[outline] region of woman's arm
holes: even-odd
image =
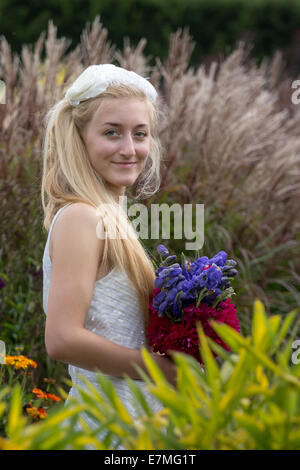
[[[94,371],[99,370],[107,374],[117,376],[127,375],[135,379],[140,378],[132,363],[146,370],[139,350],[129,348],[121,346],[84,328],[84,322],[91,303],[98,267],[103,251],[104,241],[96,237],[96,227],[99,220],[95,210],[86,204],[77,203],[69,206],[61,213],[55,224],[55,236],[53,240],[52,269],[52,274],[49,292],[45,336],[46,349],[51,358],[86,369]],[[153,354],[152,355],[171,383],[175,383],[175,367],[171,360],[164,357]]]

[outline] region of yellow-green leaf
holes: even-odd
[[[10,404],[8,416],[7,429],[7,435],[14,440],[18,438],[21,430],[25,426],[26,418],[22,416],[22,395],[21,388],[18,383],[13,389]]]
[[[197,325],[199,338],[201,355],[205,365],[207,380],[210,386],[215,405],[219,403],[220,397],[220,389],[221,379],[220,372],[218,366],[208,345],[208,342],[200,323]]]
[[[150,354],[145,347],[142,347],[141,350],[142,357],[150,375],[154,382],[158,385],[165,385],[168,383],[164,375],[153,359]]]
[[[252,331],[253,341],[255,348],[262,350],[266,349],[269,330],[268,321],[265,312],[264,306],[260,300],[256,299],[254,303],[254,310],[252,324]]]

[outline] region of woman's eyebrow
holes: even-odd
[[[117,127],[122,127],[122,124],[120,123],[106,122],[102,124],[102,126],[106,126],[107,125]],[[135,128],[142,127],[147,127],[147,124],[142,123],[137,125],[136,124]]]

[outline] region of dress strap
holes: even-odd
[[[51,233],[56,219],[59,214],[63,209],[73,203],[69,203],[63,206],[57,211],[52,220],[50,226],[49,230],[48,237],[50,240]]]

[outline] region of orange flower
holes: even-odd
[[[47,398],[57,402],[61,401],[61,398],[60,397],[50,393],[47,393]]]
[[[57,402],[61,400],[61,398],[53,394],[45,392],[40,389],[36,388],[35,387],[32,391],[32,393],[36,394],[38,398],[51,399],[49,400],[55,401]]]
[[[5,357],[5,364],[7,365],[11,365],[17,370],[21,369],[25,370],[29,367],[35,368],[37,367],[37,363],[31,359],[26,357],[26,356],[21,355],[9,356],[9,355]]]
[[[51,378],[43,378],[44,382],[49,383],[55,384],[54,383],[57,381],[55,379]]]
[[[43,398],[47,399],[47,393],[42,391],[42,390],[38,388],[34,388],[33,390],[32,388],[32,393],[36,394],[38,398]]]
[[[33,374],[33,372],[25,371],[22,370],[21,373],[21,375],[30,376],[34,375]]]

